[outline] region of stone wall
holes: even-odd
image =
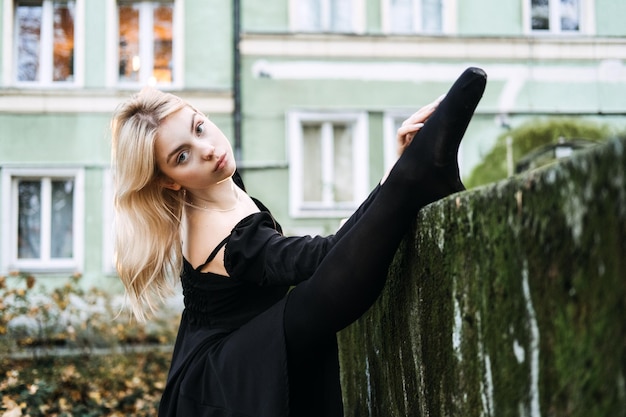
[[[377,304],[364,317],[338,335],[346,417],[441,416],[535,416],[626,417],[626,140],[614,140],[549,167],[451,197],[428,206],[419,213],[415,227],[402,244],[391,267],[389,281]]]

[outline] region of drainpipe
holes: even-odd
[[[241,0],[233,0],[233,84],[234,106],[233,114],[234,132],[234,156],[238,166],[242,155],[241,130],[242,121],[241,108],[241,62],[240,45],[241,23]]]

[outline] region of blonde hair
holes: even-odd
[[[146,88],[116,108],[111,124],[112,136],[112,160],[115,190],[114,200],[115,208],[115,258],[116,268],[124,287],[134,315],[140,321],[146,321],[146,311],[153,313],[156,309],[155,303],[172,293],[172,278],[179,273],[182,263],[182,251],[180,231],[183,202],[182,191],[176,191],[163,187],[158,181],[161,174],[157,166],[154,147],[160,124],[166,117],[189,105],[179,97],[150,88]]]

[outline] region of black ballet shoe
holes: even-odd
[[[410,159],[412,164],[420,163],[421,167],[413,171],[413,175],[418,174],[420,185],[420,204],[425,205],[454,193],[465,190],[465,186],[461,182],[457,157],[459,146],[484,91],[486,85],[487,75],[482,69],[471,67],[464,71],[452,86],[435,111],[425,123],[421,130],[416,134],[412,142],[404,152],[401,159],[405,158]]]

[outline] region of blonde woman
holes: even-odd
[[[246,193],[237,171],[231,147],[223,133],[207,117],[176,96],[151,89],[144,90],[119,106],[112,120],[113,160],[116,178],[117,268],[137,319],[144,320],[171,288],[171,277],[180,275],[185,304],[166,387],[160,405],[159,416],[251,416],[257,417],[318,416],[332,417],[343,415],[335,334],[362,315],[376,300],[386,281],[387,269],[404,234],[420,207],[465,188],[459,178],[456,151],[485,88],[486,77],[482,69],[470,68],[461,75],[444,98],[418,110],[397,130],[401,156],[384,182],[380,184],[335,235],[324,237],[286,237],[266,207]]]

